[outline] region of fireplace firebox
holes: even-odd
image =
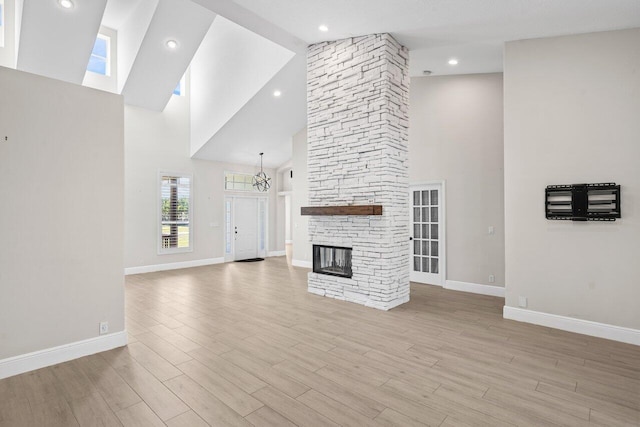
[[[350,278],[352,277],[352,248],[318,245],[313,245],[313,272],[321,274]]]

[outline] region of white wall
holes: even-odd
[[[285,198],[285,242],[291,243],[292,239],[291,210],[291,195],[287,195]]]
[[[409,175],[411,184],[429,181],[446,181],[446,221],[447,279],[457,281],[498,286],[504,286],[504,205],[503,172],[503,82],[501,73],[434,77],[417,77],[411,78],[410,103],[409,150]],[[488,235],[489,226],[493,226],[496,234]],[[495,275],[495,283],[489,283],[489,275]]]
[[[0,46],[0,66],[12,68],[16,68],[16,62],[18,41],[16,35],[17,33],[19,36],[19,31],[16,31],[16,27],[20,29],[21,19],[22,1],[5,0],[3,6],[4,19],[3,22],[3,27],[0,27],[0,31],[4,30],[4,42],[2,46]]]
[[[276,198],[276,225],[275,244],[274,248],[279,248],[276,250],[284,250],[285,246],[286,234],[286,201],[284,195],[278,195]],[[274,182],[272,185],[272,191],[276,193],[276,186]],[[276,176],[277,176],[278,184],[281,179],[281,174],[277,173]]]
[[[291,174],[292,169],[291,164],[292,164],[290,159],[286,164],[280,167],[277,174],[278,182],[278,190],[279,194],[278,199],[278,247],[284,247],[285,243],[287,242],[291,243],[292,239],[291,208],[292,179]]]
[[[191,159],[189,153],[189,97],[172,96],[164,112],[155,112],[131,106],[125,106],[125,268],[152,266],[180,262],[220,259],[224,256],[224,195],[246,195],[247,193],[224,192],[224,171],[252,173],[257,172],[256,166],[226,164],[218,162]],[[158,255],[158,174],[160,170],[193,175],[193,252]],[[284,250],[284,244],[277,246],[277,207],[276,190],[269,191],[269,251]],[[269,176],[275,177],[275,170],[265,169]]]
[[[305,264],[310,265],[312,261],[312,250],[308,230],[308,217],[300,215],[300,208],[308,205],[307,145],[307,129],[306,127],[293,136],[292,143],[293,145],[292,168],[294,172],[292,182],[292,211],[291,215],[292,229],[292,263],[300,265]]]
[[[281,179],[280,191],[291,191],[292,189],[292,167],[286,167],[278,174]]]
[[[640,81],[640,29],[513,42],[507,44],[505,52],[505,189],[506,231],[506,306],[518,307],[518,296],[527,296],[530,310],[631,328],[640,329],[638,266],[640,255]],[[613,181],[622,186],[622,219],[612,222],[578,222],[545,220],[543,199],[545,186],[551,184],[595,183]]]
[[[0,67],[0,168],[4,178],[0,182],[0,197],[4,203],[0,215],[3,243],[0,247],[0,359],[85,340],[99,335],[99,322],[108,320],[111,333],[124,331],[123,247],[123,168],[123,102],[120,96]]]

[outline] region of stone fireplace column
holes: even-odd
[[[375,204],[383,206],[381,216],[311,216],[309,220],[309,235],[312,244],[352,248],[352,278],[347,278],[309,272],[308,283],[309,292],[387,310],[409,300],[409,216],[408,193],[408,50],[388,34],[374,34],[309,46],[307,64],[309,206],[334,206]]]

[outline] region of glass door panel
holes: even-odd
[[[411,280],[416,282],[443,285],[444,279],[441,273],[442,253],[440,240],[443,233],[441,220],[442,214],[442,183],[411,187],[410,199],[411,203],[410,212],[413,234],[410,238],[414,241],[411,247]]]

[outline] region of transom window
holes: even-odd
[[[232,191],[239,191],[254,192],[258,190],[253,186],[253,179],[254,175],[250,174],[242,173],[225,172],[225,190]]]
[[[111,72],[110,67],[110,37],[106,36],[102,34],[98,34],[94,46],[87,68],[87,71],[105,76],[109,76]]]
[[[192,177],[188,175],[182,175],[168,174],[160,173],[160,208],[159,253],[169,253],[189,251],[192,250],[192,229],[191,225],[192,221],[192,204],[191,193]]]

